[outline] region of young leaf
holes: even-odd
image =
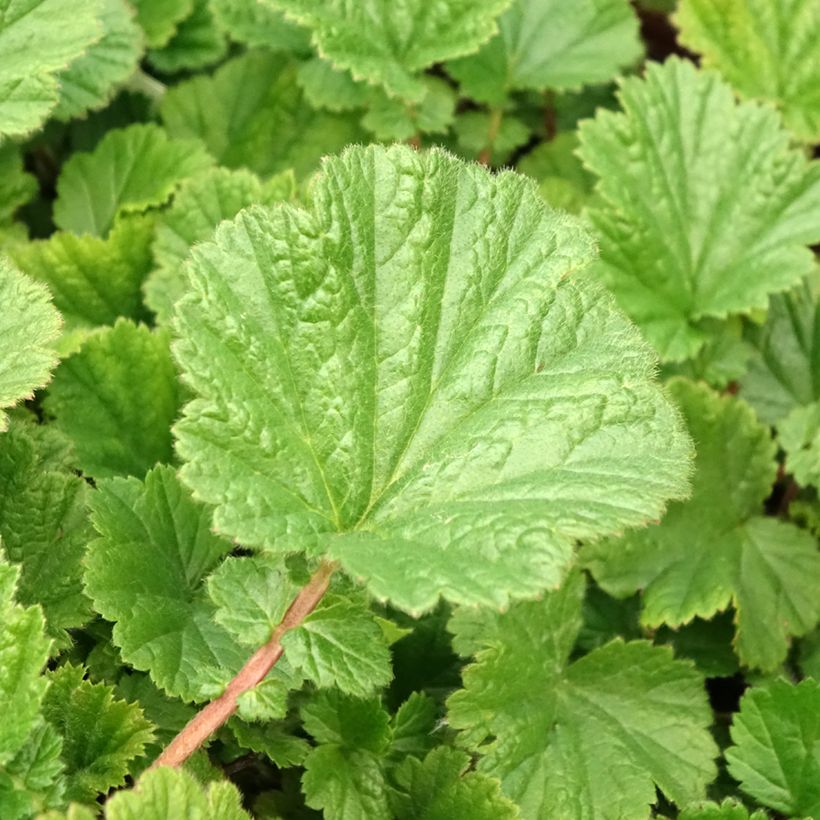
[[[291,172],[285,172],[264,182],[248,171],[214,168],[185,181],[180,187],[170,208],[162,214],[158,221],[153,249],[157,268],[146,281],[144,287],[146,303],[156,313],[159,322],[167,322],[172,315],[174,303],[185,293],[187,278],[182,270],[182,264],[188,256],[191,248],[197,242],[211,238],[219,222],[233,217],[242,209],[252,204],[268,204],[293,198],[295,194],[295,182]]]
[[[223,627],[214,621],[214,606],[206,595],[202,580],[232,546],[209,532],[210,510],[196,506],[168,466],[151,469],[143,483],[133,478],[102,481],[92,497],[92,520],[101,537],[89,544],[86,565],[86,588],[98,612],[114,623],[114,642],[120,647],[124,661],[138,669],[148,671],[153,681],[168,694],[188,700],[201,700],[217,695],[248,656]]]
[[[786,468],[800,484],[820,486],[820,401],[804,407],[795,408],[782,422],[779,427],[779,441],[786,453]]]
[[[811,0],[733,0],[729,4],[718,0],[681,0],[675,19],[680,31],[681,42],[690,49],[703,55],[703,64],[716,67],[734,88],[746,97],[769,100],[781,108],[787,125],[805,142],[817,142],[820,137],[820,56],[816,47],[820,34],[820,6]]]
[[[146,745],[152,738],[151,724],[145,719],[139,706],[114,698],[114,688],[100,683],[96,684],[84,679],[83,669],[66,664],[50,674],[50,685],[43,702],[43,714],[46,720],[56,728],[63,739],[62,757],[66,765],[66,799],[89,803],[113,787],[123,785],[133,759],[143,754]]]
[[[469,756],[460,751],[445,747],[440,747],[429,753],[423,762],[410,756],[394,775],[399,785],[399,791],[391,797],[396,820],[518,820],[519,814],[516,805],[500,793],[498,781],[469,770],[471,762]]]
[[[48,238],[20,245],[10,250],[10,254],[22,271],[49,286],[55,302],[70,330],[89,329],[98,325],[112,324],[121,316],[139,320],[143,314],[140,287],[152,265],[151,244],[153,237],[153,219],[140,215],[131,215],[117,219],[107,238],[57,231]]]
[[[220,164],[233,168],[246,167],[263,176],[290,169],[300,176],[315,170],[319,157],[339,150],[349,143],[363,140],[363,134],[354,117],[313,110],[305,101],[295,78],[299,66],[288,55],[258,51],[239,56],[223,65],[211,76],[198,76],[169,90],[162,100],[161,113],[168,132],[176,137],[201,139]]]
[[[707,388],[678,379],[670,385],[685,415],[698,452],[691,499],[672,505],[660,524],[585,548],[584,560],[600,585],[612,594],[625,595],[643,589],[643,624],[679,626],[697,616],[707,618],[733,603],[736,610],[736,651],[746,665],[773,671],[785,659],[790,636],[806,634],[818,620],[820,608],[815,591],[820,581],[820,557],[814,537],[790,524],[762,516],[762,505],[776,476],[775,446],[766,427],[757,422],[751,409],[732,397],[721,397]]]
[[[366,579],[373,593],[415,613],[431,608],[441,594],[454,601],[497,605],[559,583],[577,538],[593,538],[659,515],[666,499],[685,493],[689,446],[676,412],[653,382],[653,358],[601,289],[577,273],[593,254],[590,240],[574,221],[547,210],[531,182],[512,174],[493,175],[437,151],[423,154],[399,146],[350,150],[328,162],[313,189],[311,212],[285,205],[248,209],[218,230],[214,241],[194,247],[190,269],[193,293],[179,303],[177,355],[189,384],[199,395],[176,428],[185,481],[215,509],[214,526],[248,546],[282,552],[310,549],[327,552],[355,576]]]
[[[172,818],[212,818],[220,820],[250,820],[250,816],[242,809],[239,793],[234,785],[225,780],[202,786],[185,770],[163,767],[145,773],[141,778],[138,789],[117,792],[105,805],[105,820],[168,820]]]
[[[771,297],[766,322],[761,327],[749,327],[748,338],[754,349],[748,372],[741,381],[740,395],[753,406],[763,422],[778,424],[797,407],[808,405],[820,399],[820,278],[815,274],[807,279],[791,292]]]
[[[764,687],[754,687],[747,691],[741,702],[740,711],[735,717],[731,730],[733,744],[726,753],[730,775],[740,781],[742,789],[760,803],[791,816],[810,817],[820,814],[820,762],[817,751],[820,740],[820,685],[810,678],[794,686],[783,680],[777,680]]]
[[[82,587],[82,560],[91,532],[86,510],[87,486],[67,465],[51,463],[48,450],[64,446],[62,437],[51,427],[38,428],[16,421],[4,435],[0,449],[0,539],[3,553],[21,569],[16,598],[23,604],[40,604],[43,608],[50,634],[66,644],[68,637],[63,630],[82,625],[90,616],[90,607]]]
[[[573,573],[558,591],[547,593],[542,600],[514,603],[505,614],[486,610],[459,610],[450,625],[457,637],[464,630],[480,648],[475,663],[464,670],[464,688],[448,699],[450,725],[463,731],[461,743],[482,754],[477,770],[501,779],[503,792],[517,802],[527,818],[584,817],[649,817],[656,786],[669,798],[679,804],[703,797],[704,789],[717,773],[713,761],[718,750],[707,729],[711,717],[702,680],[689,663],[674,660],[670,650],[640,641],[624,643],[618,638],[569,665],[568,659],[580,627],[584,584],[579,573]]]
[[[195,0],[132,0],[137,14],[137,21],[144,31],[147,45],[152,48],[161,48],[171,39],[180,23],[193,12]]]
[[[638,35],[638,19],[628,0],[578,0],[570,4],[557,0],[515,0],[498,21],[499,33],[475,54],[449,63],[447,69],[460,83],[464,94],[476,100],[496,105],[503,103],[513,90],[556,90],[609,81],[621,67],[636,62],[643,52]]]
[[[302,57],[311,54],[309,31],[287,19],[281,12],[260,2],[250,3],[245,0],[211,0],[210,7],[217,23],[224,28],[232,39],[253,48],[263,47],[271,51],[282,51]]]
[[[104,106],[112,97],[117,87],[126,81],[136,70],[143,52],[142,32],[134,19],[134,12],[125,0],[103,0],[100,16],[103,37],[59,74],[60,97],[59,102],[53,114],[60,119],[68,120]]]
[[[57,426],[75,445],[78,466],[88,475],[99,478],[122,474],[141,476],[155,464],[169,462],[174,458],[170,425],[177,416],[180,402],[180,387],[169,349],[167,333],[119,319],[114,326],[89,336],[79,351],[63,361],[56,373],[44,405],[49,414],[53,415]]]
[[[143,211],[153,206],[162,205],[170,198],[181,181],[211,165],[212,161],[198,142],[189,140],[171,140],[161,128],[152,124],[137,124],[123,129],[109,131],[91,153],[76,153],[64,165],[57,184],[58,197],[54,204],[54,221],[59,228],[77,233],[90,233],[97,236],[107,236],[118,214]]]
[[[624,112],[599,111],[594,120],[580,124],[581,158],[600,178],[598,190],[603,202],[589,211],[601,239],[601,260],[596,269],[665,360],[681,360],[696,355],[708,336],[697,324],[706,317],[720,318],[766,307],[768,294],[790,288],[813,269],[814,261],[806,245],[820,240],[820,223],[813,217],[820,205],[820,162],[807,163],[803,153],[789,146],[790,138],[773,110],[752,103],[736,104],[731,89],[713,72],[697,70],[692,64],[673,57],[661,66],[650,62],[645,77],[622,80],[619,96]]]
[[[48,290],[19,272],[0,255],[0,434],[8,427],[8,418],[4,410],[33,395],[34,390],[46,384],[57,361],[53,346],[60,329],[61,319],[51,303]]]
[[[211,65],[224,57],[228,47],[228,43],[224,33],[217,25],[212,14],[208,0],[195,0],[193,12],[179,24],[171,39],[159,50],[149,51],[148,60],[153,67],[162,72],[170,74],[186,70],[195,70]]]
[[[424,77],[425,93],[419,102],[412,106],[408,106],[400,100],[388,96],[379,89],[370,89],[370,98],[367,104],[367,111],[362,120],[362,125],[369,130],[380,140],[405,140],[422,133],[446,133],[453,121],[456,102],[455,93],[444,80],[434,77]]]
[[[315,108],[321,108],[336,112],[348,111],[366,106],[372,97],[377,101],[391,98],[374,93],[374,89],[365,83],[354,80],[348,71],[335,69],[330,63],[318,56],[301,63],[298,69],[297,81],[304,93],[307,102]],[[405,109],[400,100],[394,100],[395,104]]]
[[[3,1],[0,19],[0,137],[22,135],[34,130],[42,124],[58,101],[58,84],[56,74],[101,38],[102,30],[98,17],[100,0],[27,0],[23,2]]]
[[[341,0],[274,0],[273,5],[285,11],[292,19],[312,29],[314,42],[321,54],[337,67],[350,70],[354,78],[383,86],[390,96],[398,96],[410,101],[418,101],[424,95],[424,86],[416,74],[434,63],[468,54],[490,38],[497,30],[494,18],[509,4],[511,0],[463,0],[457,3],[430,4],[424,0],[412,0],[399,4],[384,4],[375,0],[362,0],[354,5]]]

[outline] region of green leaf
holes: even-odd
[[[820,606],[815,591],[820,581],[820,557],[814,537],[792,525],[763,515],[763,503],[776,476],[775,447],[767,428],[757,422],[750,408],[732,397],[721,397],[707,388],[676,379],[670,386],[685,416],[696,445],[697,455],[692,496],[687,502],[672,504],[661,523],[616,539],[585,547],[584,560],[598,582],[611,594],[624,596],[643,589],[643,624],[679,626],[697,616],[707,618],[733,603],[736,610],[735,648],[744,664],[772,671],[786,658],[790,636],[808,633],[820,615]]]
[[[66,664],[50,674],[50,685],[43,702],[43,713],[47,721],[55,727],[63,739],[62,757],[66,765],[67,799],[82,802],[91,802],[111,788],[124,785],[132,760],[143,754],[146,745],[153,737],[150,723],[145,719],[139,706],[115,698],[113,687],[84,680],[83,669]]]
[[[222,221],[233,217],[242,209],[252,204],[271,204],[276,201],[292,199],[295,194],[295,182],[290,172],[284,172],[264,183],[248,171],[213,168],[182,183],[170,208],[161,215],[156,226],[156,238],[152,248],[157,267],[144,284],[146,304],[157,314],[159,322],[168,322],[173,312],[173,304],[185,293],[187,278],[181,268],[195,243],[211,238],[217,225]]]
[[[675,19],[683,46],[703,55],[703,63],[718,69],[730,84],[746,97],[771,101],[781,109],[787,125],[804,141],[812,143],[820,140],[820,58],[816,46],[820,33],[820,7],[811,0],[733,0],[729,4],[718,0],[681,0]]]
[[[502,605],[512,596],[532,595],[561,580],[576,538],[593,538],[659,516],[666,499],[684,494],[690,444],[671,405],[653,382],[653,358],[601,289],[578,273],[593,253],[589,238],[574,221],[546,209],[532,183],[514,174],[494,175],[437,151],[421,154],[407,147],[355,149],[327,162],[312,191],[313,210],[249,208],[192,251],[192,294],[177,305],[179,341],[175,350],[187,381],[198,395],[175,428],[185,481],[206,502],[215,505],[214,527],[247,545],[280,553],[306,549],[327,552],[376,594],[413,613],[431,608],[441,594],[454,601]]]
[[[806,246],[820,240],[820,225],[814,216],[820,206],[820,162],[809,163],[802,152],[790,146],[790,138],[773,110],[750,103],[736,104],[730,87],[713,72],[698,70],[690,63],[673,57],[661,65],[650,62],[644,78],[623,79],[619,94],[623,112],[599,111],[594,120],[580,124],[581,158],[599,177],[600,204],[589,210],[600,239],[601,261],[595,269],[666,361],[694,357],[708,336],[697,324],[708,316],[720,319],[767,306],[767,295],[790,288],[814,268],[813,256]]]
[[[440,747],[429,753],[423,762],[411,757],[395,774],[399,785],[399,793],[393,797],[394,817],[398,820],[515,820],[520,816],[514,803],[501,795],[498,781],[475,772],[468,771],[471,761],[469,756],[455,749]]]
[[[492,112],[469,110],[458,115],[455,122],[454,131],[460,152],[469,158],[478,159],[483,153],[488,152],[487,157],[491,165],[497,166],[507,161],[513,152],[527,143],[531,136],[530,128],[526,123],[514,116],[503,115],[499,124],[495,120]]]
[[[13,143],[0,141],[0,225],[11,221],[19,207],[23,205],[33,197],[37,189],[36,178],[24,171],[20,149]]]
[[[313,31],[313,40],[321,55],[339,68],[350,70],[354,78],[383,86],[390,95],[417,102],[423,95],[424,87],[417,73],[434,63],[471,53],[497,31],[494,19],[509,4],[510,0],[464,0],[460,2],[430,4],[423,0],[409,0],[400,4],[386,4],[373,0],[362,0],[353,4],[340,0],[274,0],[273,5]]]
[[[311,53],[309,31],[286,19],[282,13],[260,2],[249,3],[245,0],[211,0],[210,6],[217,23],[225,29],[231,38],[252,48],[263,47],[269,50],[292,53],[298,56],[305,56]]]
[[[195,0],[194,8],[191,14],[180,23],[171,39],[159,50],[148,51],[148,60],[153,67],[164,73],[174,73],[186,70],[195,70],[203,68],[216,62],[224,56],[228,48],[228,42],[221,28],[216,25],[208,0]]]
[[[317,692],[300,710],[305,730],[321,745],[334,745],[346,749],[361,749],[381,756],[389,747],[391,735],[388,715],[377,698],[358,698],[343,694],[336,689]]]
[[[81,56],[72,62],[67,69],[59,74],[60,100],[52,115],[63,120],[68,120],[104,106],[113,96],[115,92],[136,70],[143,53],[143,40],[142,33],[134,18],[134,11],[125,0],[103,0],[100,16],[103,36]]]
[[[239,793],[234,785],[226,780],[202,786],[185,770],[163,767],[146,772],[141,778],[138,789],[119,792],[106,802],[105,820],[168,820],[172,818],[213,818],[220,820],[250,820],[250,816],[242,809]]]
[[[741,804],[731,798],[727,798],[720,804],[709,802],[702,802],[688,806],[679,814],[679,820],[768,820],[765,812],[761,810],[754,812],[750,815],[747,809]]]
[[[181,181],[211,165],[212,160],[195,140],[171,140],[162,129],[152,124],[137,124],[126,128],[109,131],[91,153],[74,153],[64,166],[57,183],[58,196],[54,204],[54,222],[62,230],[105,236],[111,228],[117,214],[143,211],[163,204],[170,198]]]
[[[144,31],[147,45],[152,48],[159,48],[165,45],[173,36],[179,24],[193,12],[195,0],[131,0],[137,12],[137,20]]]
[[[175,137],[201,139],[220,164],[233,168],[246,167],[263,176],[292,168],[299,177],[315,170],[319,157],[339,150],[348,143],[362,140],[363,134],[354,117],[313,110],[305,101],[296,80],[298,65],[286,55],[260,51],[246,54],[224,63],[212,76],[199,76],[177,85],[166,93],[161,104],[161,115],[168,131]]]
[[[372,88],[365,83],[354,80],[348,71],[338,70],[325,60],[317,57],[302,62],[298,69],[297,80],[308,103],[315,108],[321,108],[336,112],[347,111],[366,106],[371,97],[384,105],[383,100],[392,100],[384,95],[374,94]],[[392,101],[397,105],[403,108],[401,101]]]
[[[778,427],[779,441],[786,453],[786,468],[801,485],[809,485],[820,486],[820,401],[804,407],[795,408],[782,422]]]
[[[594,83],[603,83],[613,78],[621,68],[636,62],[642,54],[643,49],[638,36],[638,19],[628,0],[578,0],[570,4],[557,0],[515,0],[498,21],[499,33],[475,54],[449,63],[447,69],[461,84],[463,94],[481,102],[500,104],[515,90],[561,90]]]
[[[678,805],[703,797],[705,787],[717,774],[713,760],[718,750],[707,729],[712,719],[701,678],[689,663],[673,660],[671,650],[639,641],[627,643],[615,640],[568,665],[568,659],[580,627],[583,580],[574,572],[558,591],[547,593],[542,600],[514,603],[505,614],[484,610],[458,610],[450,626],[457,638],[464,629],[481,648],[474,663],[463,671],[464,688],[448,699],[450,726],[462,730],[461,743],[482,754],[477,771],[500,778],[503,792],[517,802],[526,818],[585,817],[648,817],[656,797],[655,786]]]
[[[320,687],[336,687],[347,694],[364,696],[389,683],[392,677],[389,651],[383,633],[366,605],[337,596],[325,596],[321,604],[297,627],[284,634],[282,644],[289,662]]]
[[[44,405],[58,427],[75,445],[78,466],[88,475],[101,478],[120,474],[142,476],[155,464],[171,462],[173,458],[171,424],[177,416],[180,403],[180,386],[170,353],[168,333],[121,319],[112,327],[106,328],[88,337],[79,351],[63,361],[56,373]]]
[[[91,532],[86,509],[88,487],[67,465],[50,463],[49,448],[64,446],[62,437],[50,427],[39,429],[16,420],[3,438],[0,448],[0,536],[3,553],[21,569],[16,598],[23,604],[41,604],[51,635],[66,643],[68,637],[63,630],[82,625],[90,616],[90,607],[82,587],[82,560]]]
[[[800,405],[809,405],[820,398],[820,278],[815,274],[807,279],[791,292],[771,297],[766,322],[761,327],[750,327],[748,332],[749,340],[755,349],[747,375],[742,379],[740,395],[753,406],[762,420],[771,424],[777,424]]]
[[[425,92],[423,98],[416,104],[409,106],[402,101],[388,96],[379,90],[371,90],[371,97],[367,105],[367,111],[362,120],[362,125],[374,133],[378,140],[406,140],[423,133],[445,133],[453,122],[456,102],[456,94],[444,80],[434,77],[424,77]]]
[[[34,278],[47,284],[70,330],[89,329],[98,325],[113,324],[120,315],[137,320],[143,316],[140,288],[152,265],[151,245],[154,227],[151,216],[133,215],[116,220],[107,239],[58,230],[47,239],[34,241],[14,248],[9,253],[21,270]]]
[[[725,752],[730,774],[740,782],[742,790],[761,803],[791,816],[810,817],[820,813],[820,759],[817,752],[820,747],[820,684],[810,678],[795,686],[779,679],[765,687],[752,687],[742,698],[740,712],[735,716],[731,731],[733,745]]]
[[[39,127],[45,120],[58,101],[58,73],[100,39],[103,31],[98,19],[100,0],[27,0],[23,2],[3,0],[0,6],[0,135],[23,135]]]
[[[49,292],[44,286],[25,277],[0,255],[0,341],[0,434],[8,428],[8,417],[4,410],[33,395],[35,389],[44,386],[49,380],[51,371],[57,362],[53,347],[61,326],[60,316],[51,303]]]
[[[408,754],[421,757],[432,748],[436,741],[433,735],[436,728],[437,710],[437,704],[433,699],[419,692],[413,692],[410,696],[398,709],[393,719],[393,729],[390,749],[391,755],[404,755]]]
[[[264,755],[270,759],[276,766],[283,769],[294,766],[301,766],[309,750],[308,742],[303,738],[293,736],[277,726],[268,723],[263,726],[257,724],[251,725],[233,719],[229,725],[239,744],[243,747]]]
[[[86,588],[98,612],[114,624],[114,641],[120,648],[124,660],[135,668],[149,672],[152,680],[167,693],[188,700],[201,700],[216,696],[245,660],[247,653],[214,618],[215,607],[208,597],[202,581],[232,546],[209,532],[210,510],[196,505],[168,467],[158,467],[149,472],[143,483],[133,478],[102,481],[92,498],[92,520],[101,537],[89,544],[86,562]]]

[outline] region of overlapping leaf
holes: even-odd
[[[547,210],[531,182],[512,174],[494,176],[440,152],[422,153],[400,147],[353,149],[326,163],[309,212],[286,206],[246,210],[193,251],[192,294],[177,305],[179,340],[175,350],[189,384],[198,395],[176,428],[184,479],[203,500],[215,505],[214,526],[249,546],[279,551],[326,550],[376,593],[413,612],[430,608],[439,598],[496,604],[557,584],[571,555],[573,538],[599,536],[659,515],[666,499],[685,493],[689,445],[674,410],[652,381],[653,358],[601,289],[575,272],[591,258],[591,242],[575,222]]]
[[[0,140],[0,226],[10,221],[19,207],[27,202],[34,195],[36,188],[36,181],[32,176],[24,171],[22,159],[19,149],[14,143]]]
[[[743,96],[773,101],[782,109],[786,122],[795,133],[807,142],[816,142],[820,137],[820,56],[816,44],[820,36],[820,6],[812,0],[682,0],[676,16],[683,45],[703,55],[704,64],[716,67]]]
[[[707,729],[711,716],[701,678],[689,663],[674,660],[670,650],[640,641],[624,643],[618,638],[570,664],[569,657],[581,625],[583,582],[579,573],[573,573],[558,591],[547,593],[543,600],[514,603],[506,613],[466,609],[458,611],[451,624],[460,653],[477,655],[474,663],[463,671],[464,689],[449,697],[448,723],[463,732],[460,742],[481,755],[477,771],[500,778],[503,792],[516,801],[526,818],[585,817],[649,817],[656,786],[670,799],[681,805],[704,796],[705,787],[714,777],[717,748]]]
[[[597,271],[665,360],[681,360],[695,355],[709,336],[699,322],[766,307],[768,294],[788,289],[813,270],[813,256],[806,246],[820,239],[820,225],[814,216],[820,206],[820,162],[807,163],[803,153],[789,146],[790,138],[773,110],[750,103],[736,104],[731,89],[714,72],[700,71],[691,64],[671,57],[664,65],[650,64],[644,78],[622,80],[619,96],[623,112],[602,111],[579,127],[583,160],[600,178],[598,189],[603,201],[589,211],[602,245]]]
[[[785,659],[790,636],[804,634],[816,624],[820,609],[815,591],[820,581],[820,557],[814,537],[795,526],[763,515],[762,505],[771,488],[776,472],[776,449],[767,428],[757,422],[750,408],[732,397],[720,397],[705,387],[677,380],[672,389],[686,417],[697,451],[693,496],[686,502],[673,504],[660,524],[585,548],[585,560],[599,584],[614,595],[628,595],[642,588],[644,624],[680,626],[696,616],[708,617],[732,604],[736,610],[736,649],[743,663],[772,671]]]

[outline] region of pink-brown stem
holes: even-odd
[[[269,641],[258,649],[230,682],[221,696],[207,705],[191,719],[154,762],[150,768],[164,766],[179,767],[217,730],[235,713],[239,697],[262,681],[283,654],[281,638],[289,630],[297,626],[314,610],[327,590],[330,579],[336,568],[336,563],[323,562],[307,583],[294,598],[282,620],[274,630]]]

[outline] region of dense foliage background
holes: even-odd
[[[816,0],[227,0],[0,0],[0,818],[271,818],[505,820],[820,818],[820,281],[813,247],[820,237],[820,2]],[[148,767],[203,705],[218,698],[257,648],[279,649],[285,654],[261,682],[236,696],[202,748],[160,767]],[[305,589],[316,598],[284,632],[275,628]]]

